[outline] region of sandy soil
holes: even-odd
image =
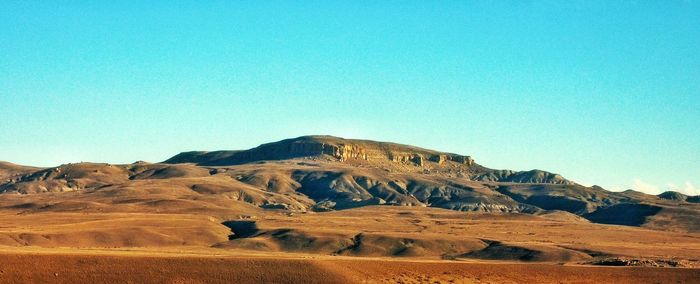
[[[475,263],[440,261],[408,261],[322,257],[300,258],[276,257],[241,257],[163,256],[125,255],[93,253],[88,254],[42,253],[13,253],[1,252],[0,257],[0,283],[604,283],[614,281],[618,283],[698,283],[700,279],[700,269],[666,268],[566,266],[549,264]]]

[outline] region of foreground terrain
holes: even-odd
[[[312,136],[279,141],[243,151],[185,152],[162,163],[139,162],[123,165],[80,163],[42,169],[0,162],[0,282],[134,282],[196,283],[201,282],[378,282],[610,282],[700,282],[700,198],[669,191],[657,196],[632,191],[611,192],[597,186],[585,187],[551,172],[496,170],[479,165],[471,157],[396,144],[321,136]]]
[[[658,283],[696,283],[700,277],[700,270],[693,269],[633,267],[611,267],[565,266],[546,264],[432,262],[428,261],[392,261],[372,259],[289,258],[248,256],[244,257],[219,256],[215,257],[162,255],[150,256],[94,252],[79,254],[68,254],[64,253],[12,255],[0,254],[0,283],[563,283]]]
[[[538,215],[503,213],[460,212],[442,209],[371,206],[333,212],[291,214],[273,211],[259,216],[245,216],[230,220],[196,214],[120,213],[4,213],[0,218],[7,221],[0,228],[1,241],[0,252],[0,283],[112,283],[116,282],[197,283],[248,283],[253,282],[310,283],[436,283],[561,283],[597,283],[614,281],[622,283],[696,283],[700,276],[700,234],[669,232],[626,226],[596,224],[555,213]]]

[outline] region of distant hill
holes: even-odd
[[[8,182],[15,178],[19,178],[20,175],[30,173],[39,170],[39,168],[19,165],[7,162],[0,161],[0,183]]]
[[[688,196],[684,194],[678,192],[672,191],[667,191],[656,196],[660,197],[659,198],[676,201],[685,201],[693,203],[700,203],[700,196]]]

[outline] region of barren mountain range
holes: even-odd
[[[47,250],[75,249],[145,249],[157,254],[174,251],[200,255],[296,257],[300,254],[318,257],[399,257],[413,259],[525,262],[645,266],[700,267],[700,205],[698,197],[669,192],[656,196],[634,191],[612,192],[596,186],[582,186],[557,174],[539,170],[521,171],[489,169],[470,156],[430,150],[399,144],[321,136],[306,136],[262,145],[249,150],[181,153],[161,163],[136,162],[131,164],[78,163],[49,168],[39,168],[0,163],[0,214],[4,221],[0,229],[0,250],[40,247]],[[448,276],[431,274],[438,281],[449,282]],[[692,270],[678,276],[693,277],[700,271]]]
[[[633,191],[611,192],[596,186],[588,187],[577,184],[557,174],[539,170],[521,171],[491,169],[479,164],[470,156],[435,151],[399,144],[346,139],[329,136],[306,136],[261,145],[252,149],[240,151],[193,152],[181,153],[161,163],[154,164],[143,162],[125,165],[82,163],[43,169],[0,163],[0,190],[4,206],[19,206],[32,210],[41,210],[81,208],[88,210],[104,207],[126,207],[151,202],[177,202],[193,209],[205,202],[210,206],[231,207],[227,203],[235,202],[254,207],[295,212],[340,210],[371,205],[415,206],[434,207],[462,211],[504,212],[537,214],[551,210],[559,210],[580,216],[594,222],[686,231],[700,231],[700,197],[668,192],[655,196]],[[160,201],[155,194],[146,200],[128,198],[130,190],[146,190],[156,188],[183,191],[184,196]],[[9,195],[30,195],[70,191],[78,193],[77,197],[63,202],[59,195],[45,203],[12,203],[23,199]],[[99,202],[79,200],[97,197]],[[196,193],[200,198],[184,197]]]

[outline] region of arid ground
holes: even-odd
[[[677,233],[622,226],[594,224],[581,220],[574,221],[554,215],[533,216],[524,214],[466,213],[440,209],[373,206],[335,212],[294,214],[270,213],[264,216],[248,216],[238,222],[255,221],[257,233],[246,237],[235,238],[222,219],[194,214],[100,213],[42,213],[20,214],[4,212],[0,232],[4,239],[0,252],[0,283],[251,283],[270,282],[293,283],[524,283],[597,283],[615,281],[621,283],[697,283],[699,279],[700,234],[694,233]],[[594,265],[598,259],[606,259],[611,256],[658,260],[654,265],[615,267]],[[674,260],[673,265],[665,265],[662,261]]]
[[[180,252],[154,251],[148,252],[116,251],[53,251],[47,252],[2,253],[0,260],[0,282],[5,283],[610,283],[697,283],[700,271],[696,269],[633,267],[564,266],[555,264],[543,264],[424,261],[319,257],[303,257],[238,255],[212,256],[192,255]]]

